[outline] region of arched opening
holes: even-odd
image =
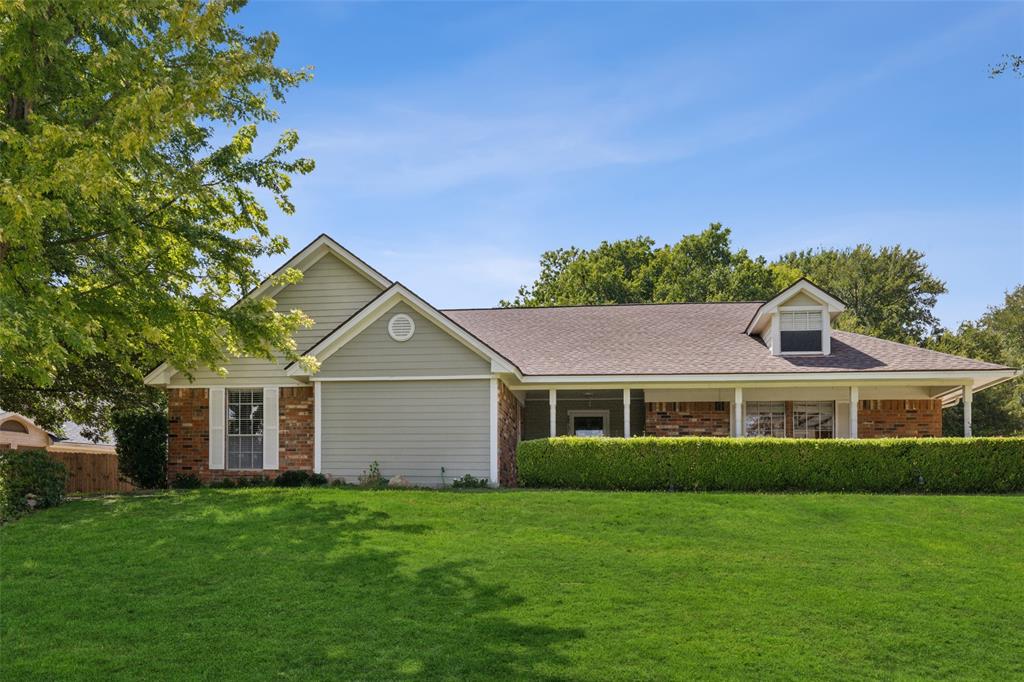
[[[0,424],[0,431],[28,434],[28,429],[20,422],[14,419],[10,419]]]

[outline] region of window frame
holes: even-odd
[[[234,471],[262,471],[264,466],[264,451],[266,432],[265,428],[266,410],[264,391],[262,387],[227,387],[224,393],[224,469]],[[259,405],[259,430],[257,434],[255,420],[250,412],[249,420],[239,419],[233,420],[240,423],[246,421],[253,422],[250,433],[243,433],[239,426],[239,433],[232,433],[232,394],[249,393],[250,400],[235,402],[238,407]],[[238,453],[239,465],[246,463],[244,457],[249,457],[248,463],[254,466],[232,466],[232,438],[237,442],[247,439],[249,446],[248,452]]]
[[[611,424],[610,421],[610,410],[590,409],[582,409],[578,410],[568,410],[568,435],[575,437],[574,421],[576,417],[602,417],[602,434],[599,436],[577,436],[580,437],[609,437]]]
[[[805,400],[803,401],[793,401],[792,432],[792,437],[796,439],[836,439],[836,401],[825,401]],[[817,414],[818,418],[818,422],[814,431],[814,435],[809,435],[811,432],[807,429],[806,421],[798,434],[797,421],[798,412],[805,414]],[[829,429],[827,436],[822,435],[823,431],[821,428],[821,406],[828,405],[831,410]],[[799,406],[807,406],[810,405],[816,405],[818,409],[818,413],[813,413],[805,409],[801,410]]]
[[[795,356],[804,355],[824,355],[828,346],[826,337],[830,332],[830,327],[825,321],[826,308],[819,306],[804,305],[800,306],[782,306],[777,309],[778,354]],[[818,350],[785,350],[783,342],[783,335],[785,331],[817,331],[819,335]],[[808,315],[817,312],[818,329],[790,330],[784,330],[783,319],[788,314]]]
[[[786,432],[786,401],[770,400],[760,400],[756,401],[747,401],[744,403],[743,420],[743,431],[744,437],[768,437],[783,438],[787,437]],[[770,434],[752,433],[749,427],[748,420],[753,416],[760,418],[763,414],[767,414],[771,419]],[[754,413],[751,412],[751,406],[781,406],[781,433],[776,433],[775,415],[773,412],[763,413],[759,411]]]

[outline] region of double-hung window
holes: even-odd
[[[786,413],[785,402],[777,401],[749,401],[746,405],[745,432],[747,436],[756,436],[785,437],[785,421]]]
[[[799,352],[822,352],[822,313],[819,309],[809,311],[782,311],[780,319],[780,335],[781,349],[782,353]]]
[[[793,402],[793,438],[809,438],[813,439],[830,438],[834,437],[834,403],[830,401],[815,401],[811,402]]]
[[[262,389],[228,389],[226,393],[227,469],[261,469],[263,465],[263,448],[264,418],[263,393]]]

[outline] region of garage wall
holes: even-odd
[[[441,466],[446,467],[445,477],[448,482],[467,473],[479,478],[488,478],[490,474],[489,420],[489,379],[436,381],[324,382],[322,387],[321,438],[322,472],[354,481],[376,460],[383,476],[405,475],[415,485],[436,486],[441,483]]]

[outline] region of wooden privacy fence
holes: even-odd
[[[67,470],[67,479],[66,492],[71,493],[126,492],[134,490],[134,486],[129,482],[121,480],[118,470],[117,454],[113,453],[65,452],[50,452],[51,457],[64,464]]]

